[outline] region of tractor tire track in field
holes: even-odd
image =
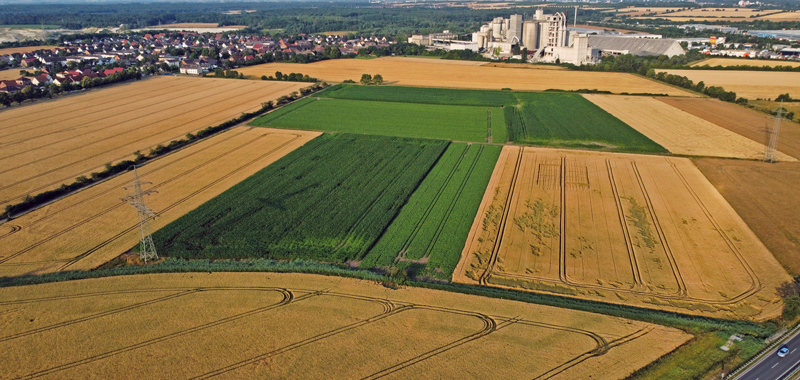
[[[22,227],[18,225],[6,224],[3,225],[10,227],[10,231],[0,234],[0,239],[10,236],[19,231],[23,228]]]
[[[466,174],[449,205],[442,219],[440,220],[433,237],[426,248],[425,252],[422,259],[429,259],[435,246],[439,239],[443,231],[445,226],[449,220],[452,213],[473,173],[473,172],[483,153],[484,149],[484,145],[479,145],[478,152],[475,158],[470,165]]]
[[[86,115],[93,112],[95,108],[104,109],[115,108],[118,106],[111,104],[119,103],[123,105],[127,108],[131,107],[142,101],[150,101],[154,104],[159,102],[154,100],[164,97],[170,98],[178,95],[175,91],[171,91],[164,94],[138,100],[133,102],[129,102],[127,97],[120,100],[105,103],[101,103],[93,106],[82,108],[80,113],[74,117],[62,118],[57,119],[59,123],[83,118]],[[42,125],[25,129],[23,130],[0,135],[0,139],[19,134],[28,133],[35,130],[51,127],[52,123],[43,123]],[[59,117],[50,115],[37,119],[27,119],[23,121],[26,123],[39,122],[51,118]],[[57,115],[62,115],[56,111],[59,108],[67,108],[71,109],[76,106],[70,105],[48,109],[48,112]],[[170,90],[178,85],[165,88],[157,88],[151,90],[153,91],[161,91]],[[189,86],[176,91],[190,90],[191,92],[192,87]],[[17,124],[4,129],[10,129],[20,126]],[[69,131],[83,127],[77,126]],[[143,104],[144,107],[148,106],[153,104]],[[10,119],[23,117],[19,116]],[[115,116],[121,115],[117,113]]]
[[[678,287],[678,295],[687,296],[687,288],[683,277],[679,269],[660,222],[657,216],[650,196],[645,186],[637,165],[635,161],[631,161],[631,166],[639,186],[641,192],[644,198],[647,209],[650,214],[654,224],[655,228],[671,267],[674,278]]]
[[[624,208],[621,199],[617,185],[611,160],[605,159],[606,163],[607,171],[615,203],[620,224],[622,229],[631,268],[635,288],[644,286],[641,276],[640,267],[634,251],[630,233],[625,216]]]
[[[322,291],[307,294],[297,297],[290,291],[282,288],[274,288],[270,290],[279,292],[283,295],[282,299],[276,303],[220,319],[193,327],[168,334],[114,350],[109,351],[79,360],[45,369],[16,378],[19,379],[30,379],[45,376],[107,358],[156,344],[162,342],[201,331],[265,312],[296,302],[316,296],[325,293]],[[215,289],[212,287],[203,289]]]
[[[432,212],[445,189],[457,171],[469,149],[470,145],[465,145],[456,162],[430,202],[412,231],[402,246],[395,260],[396,261],[401,261],[406,259],[406,254],[409,247],[416,237]]]
[[[503,212],[495,241],[486,269],[481,275],[478,282],[482,285],[488,285],[488,279],[492,274],[496,264],[504,234],[507,221],[510,215],[510,211],[514,194],[516,189],[517,180],[519,176],[523,155],[523,148],[519,147],[518,150],[518,154],[516,159],[511,183],[504,207]]]
[[[185,197],[180,199],[159,211],[158,214],[160,214],[170,210],[191,199],[195,196],[201,193],[241,171],[253,164],[290,144],[301,137],[299,134],[295,138],[289,141],[248,162],[236,169],[229,172],[225,175],[190,194]],[[139,227],[137,223],[124,231],[105,241],[99,244],[93,248],[74,258],[58,269],[61,271],[76,263],[86,257],[102,248],[128,233],[135,230]],[[184,172],[181,176],[189,173]],[[151,189],[155,188],[156,186],[151,187]]]
[[[39,240],[35,243],[15,253],[0,259],[0,265],[33,249],[91,221],[125,204],[121,201],[115,205],[100,211],[58,232]],[[226,179],[265,157],[270,155],[297,140],[300,136],[295,134],[295,138],[271,150],[233,170],[209,184],[159,211],[160,214],[173,208],[210,187]],[[151,187],[151,189],[155,189],[181,178],[193,172],[202,168],[208,163],[234,152],[268,135],[258,136],[247,142],[200,163],[194,167]],[[77,257],[69,261],[62,269],[68,267],[89,254],[99,249],[129,232],[137,228],[138,224],[127,229]]]
[[[74,140],[91,133],[100,132],[137,119],[136,113],[141,112],[141,109],[132,109],[128,111],[115,114],[113,117],[118,122],[108,125],[102,125],[102,120],[95,120],[100,124],[98,128],[90,129],[84,124],[68,129],[60,130],[33,136],[27,136],[21,139],[3,143],[2,146],[5,147],[22,143],[36,139],[43,136],[50,136],[67,132],[74,132],[78,130],[84,130],[77,134],[70,134],[69,138],[52,143],[33,147],[31,149],[39,149],[54,145],[63,143],[65,141]],[[180,103],[173,106],[172,109],[182,108],[185,105],[201,101],[220,93],[220,92],[198,99],[192,99]],[[51,127],[50,123],[43,126],[35,127],[14,134],[25,133],[35,129]],[[131,113],[135,114],[132,118],[121,120],[120,116]],[[235,87],[221,92],[225,93],[239,89]],[[21,154],[27,153],[27,151],[13,155],[3,157],[3,159]],[[172,93],[168,96],[182,96],[182,94]],[[77,118],[83,118],[87,113],[82,113]],[[165,109],[155,112],[167,112],[171,109]],[[59,120],[60,124],[70,119]],[[195,92],[193,89],[189,88],[186,91]]]

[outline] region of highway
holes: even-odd
[[[753,365],[747,370],[735,377],[736,380],[788,380],[787,375],[800,366],[800,330],[797,330],[789,339],[784,342],[789,348],[790,352],[786,357],[782,358],[777,356],[777,351],[781,344],[767,352]]]

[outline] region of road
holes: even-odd
[[[790,372],[800,366],[800,331],[796,331],[791,338],[784,342],[789,348],[790,352],[786,357],[782,358],[777,356],[777,351],[780,345],[766,353],[758,362],[742,373],[734,378],[738,380],[784,380]]]

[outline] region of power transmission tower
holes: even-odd
[[[782,119],[783,107],[783,102],[782,100],[779,108],[778,108],[775,119],[774,125],[772,129],[769,141],[765,155],[764,161],[772,163],[777,162],[776,153],[779,132]]]
[[[151,184],[153,183],[140,181],[136,167],[134,165],[134,181],[132,185],[124,187],[125,191],[132,189],[132,194],[121,199],[134,206],[137,210],[140,231],[141,235],[140,248],[139,254],[142,261],[146,262],[150,259],[157,259],[158,257],[155,246],[152,239],[149,223],[150,218],[155,219],[156,214],[145,205],[143,196],[158,192],[154,190],[150,190],[142,191],[142,184]]]

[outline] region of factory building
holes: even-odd
[[[599,36],[592,35],[588,37],[589,45],[600,50],[602,56],[626,54],[631,54],[639,56],[655,56],[664,55],[671,57],[686,54],[678,40],[670,39],[629,38],[623,37]]]

